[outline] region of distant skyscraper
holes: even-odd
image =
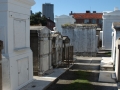
[[[49,3],[44,3],[46,4],[42,4],[42,14],[46,16],[46,18],[50,18],[53,22],[54,20],[54,5]]]

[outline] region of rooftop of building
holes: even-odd
[[[90,11],[86,11],[86,13],[72,13],[72,10],[70,14],[71,15],[76,19],[102,19],[102,17],[103,13],[98,13],[95,11],[94,11],[91,13]]]
[[[50,3],[49,3],[45,3],[42,5],[54,5]]]

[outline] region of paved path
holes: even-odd
[[[42,90],[46,88],[48,86],[55,80],[57,79],[55,78],[57,78],[67,70],[67,68],[63,69],[65,68],[57,68],[59,69],[55,69],[52,71],[54,72],[48,75],[46,75],[39,77],[40,76],[36,76],[32,77],[34,78],[33,82],[30,83],[21,89],[19,90]]]
[[[48,88],[46,89],[49,90],[64,90],[64,88],[68,86],[68,85],[72,83],[72,81],[77,79],[77,77],[74,73],[75,71],[82,70],[90,73],[90,77],[89,80],[92,85],[93,83],[94,89],[95,90],[118,90],[117,85],[116,83],[108,83],[98,82],[99,75],[100,63],[100,62],[102,58],[100,57],[77,57],[77,59],[75,63],[71,69],[63,74],[64,75],[61,75],[57,81]]]
[[[98,82],[99,75],[100,63],[101,59],[102,61],[102,57],[77,57],[77,61],[75,62],[81,62],[78,64],[82,64],[83,65],[82,69],[80,65],[79,69],[84,70],[89,70],[90,74],[91,72],[91,76],[90,79],[91,77],[91,82],[94,86],[95,90],[118,90],[117,85],[117,83],[110,83]]]

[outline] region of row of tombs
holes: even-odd
[[[117,82],[115,81],[120,82],[120,22],[113,22],[112,25],[112,31],[113,29],[112,34],[112,44],[111,57],[102,57],[101,66],[100,64],[100,69],[99,80],[97,81],[104,82],[111,82],[109,83],[113,82]]]
[[[68,24],[70,25],[65,26],[67,25],[63,25],[62,28],[62,35],[68,36],[70,38],[71,42],[70,41],[71,45],[75,46],[74,47],[74,52],[76,55],[83,56],[96,56],[96,54],[98,50],[99,46],[100,34],[97,34],[101,32],[97,30],[97,24]]]
[[[113,22],[112,25],[112,31],[113,29],[112,34],[112,48],[111,52],[112,50],[111,58],[110,62],[111,62],[113,69],[114,71],[115,69],[115,76],[117,81],[120,82],[120,22]]]
[[[9,71],[9,66],[7,62],[9,60],[5,59],[5,60],[3,59],[4,57],[2,53],[2,51],[4,48],[4,43],[1,39],[0,42],[0,90],[16,90],[16,88],[20,88],[19,89],[27,84],[27,80],[29,79],[28,75],[32,75],[39,76],[47,74],[50,74],[53,68],[60,67],[69,67],[74,62],[73,57],[73,46],[70,45],[70,40],[68,36],[63,36],[58,32],[53,32],[45,26],[31,26],[30,29],[30,47],[33,53],[33,58],[31,64],[32,65],[33,63],[33,69],[28,67],[31,67],[29,66],[28,66],[26,58],[24,59],[23,57],[23,61],[19,63],[19,67],[16,68],[20,69],[18,71],[18,86],[12,83],[14,87],[11,87],[15,89],[10,89],[11,86],[10,85],[12,81],[12,80],[10,81],[8,80],[12,78],[9,75],[9,73],[15,73],[15,71]],[[19,52],[23,52],[24,51],[24,47],[21,51],[20,49]],[[28,73],[30,70],[31,74]],[[33,71],[33,75],[32,73]],[[12,65],[11,66],[12,68]]]
[[[73,46],[70,45],[70,40],[68,36],[62,36],[61,33],[53,31],[52,33],[47,27],[43,26],[31,26],[30,29],[30,45],[31,49],[33,52],[33,69],[34,75],[40,75],[47,74],[51,73],[48,71],[51,70],[53,68],[60,67],[62,64],[62,66],[65,65],[69,66],[73,61]]]
[[[96,25],[83,25],[85,24],[79,25],[76,24],[72,26],[74,27],[69,26],[67,27],[63,27],[63,31],[62,34],[56,31],[50,31],[47,27],[43,26],[31,26],[30,29],[27,27],[28,30],[24,29],[21,29],[20,26],[23,27],[23,25],[25,22],[20,20],[20,21],[17,20],[14,22],[15,26],[19,27],[20,28],[15,28],[15,31],[14,35],[10,35],[8,39],[12,40],[13,39],[12,43],[9,42],[9,46],[8,44],[10,50],[7,51],[8,47],[6,46],[8,43],[6,40],[7,34],[5,38],[4,34],[0,34],[1,37],[0,37],[3,42],[3,45],[4,47],[2,51],[2,56],[3,54],[2,61],[2,66],[3,66],[2,70],[4,70],[0,73],[3,74],[3,84],[6,84],[6,82],[8,87],[3,86],[5,87],[3,88],[12,88],[12,90],[16,90],[16,88],[20,88],[29,82],[33,79],[33,75],[31,74],[38,75],[49,74],[51,69],[57,67],[61,67],[61,65],[65,65],[69,66],[70,64],[74,62],[73,56],[73,52],[78,55],[85,56],[96,56],[97,50],[98,35],[96,35]],[[30,44],[29,41],[29,29],[30,31]],[[24,28],[26,28],[25,26],[24,24]],[[1,73],[3,72],[5,72],[5,73]],[[21,33],[21,34],[20,34],[17,33]],[[22,38],[21,35],[22,34]],[[33,51],[33,55],[32,54]]]
[[[16,47],[14,48],[13,48],[14,44],[14,43],[10,43],[14,51],[13,51],[16,56],[14,61],[12,58],[7,58],[7,56],[2,58],[2,62],[4,61],[6,63],[2,63],[2,67],[3,66],[2,70],[4,70],[0,73],[5,72],[3,75],[5,78],[3,78],[3,85],[4,83],[6,84],[7,83],[9,85],[8,88],[11,86],[12,90],[16,90],[16,88],[20,88],[32,80],[32,73],[34,73],[34,75],[38,75],[38,76],[51,73],[52,70],[51,69],[56,67],[60,67],[65,65],[69,67],[69,65],[73,63],[75,59],[73,57],[73,52],[80,54],[78,55],[87,56],[96,56],[97,50],[98,35],[97,37],[96,34],[96,25],[74,25],[71,29],[71,27],[62,28],[64,29],[64,33],[62,34],[56,31],[52,31],[47,28],[48,27],[42,26],[31,26],[30,29],[30,49],[29,47],[29,39],[24,37],[29,37],[29,35],[23,31],[22,32],[22,36],[24,36],[22,39],[21,35],[16,35],[15,38],[15,42]],[[15,25],[18,25],[24,23],[24,20],[23,22],[16,21],[16,22],[20,23]],[[17,32],[19,33],[21,29],[16,28]],[[3,51],[6,49],[5,44],[4,45],[3,44],[4,48],[2,51]],[[4,88],[7,88],[4,84]],[[29,55],[28,57],[28,53],[29,51]],[[2,42],[5,43],[4,41]],[[8,74],[11,73],[10,75]],[[73,31],[73,35],[72,33]],[[32,54],[33,51],[33,55]],[[32,57],[33,56],[33,60]],[[11,64],[11,68],[10,66]],[[33,68],[32,66],[33,64]],[[13,71],[14,69],[14,73]]]

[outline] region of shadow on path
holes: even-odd
[[[114,83],[106,83],[98,82],[99,75],[100,63],[101,59],[96,59],[92,57],[92,58],[77,57],[77,59],[74,65],[68,70],[57,79],[52,85],[47,88],[47,90],[118,90],[117,87],[118,86]],[[80,70],[80,74],[79,72]],[[82,70],[82,74],[81,72]]]

